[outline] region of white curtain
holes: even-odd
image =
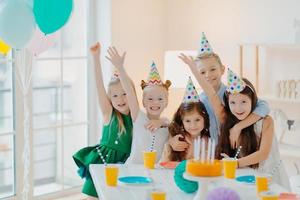
[[[21,89],[23,97],[23,107],[24,113],[23,120],[24,118],[23,124],[23,128],[24,128],[23,132],[24,144],[22,154],[22,162],[24,169],[23,179],[22,200],[28,200],[30,184],[29,178],[30,166],[30,158],[31,154],[30,149],[30,133],[31,127],[30,107],[29,97],[28,97],[31,85],[32,75],[32,64],[33,58],[32,54],[25,50],[17,50],[15,59],[16,73],[16,79],[17,83]]]

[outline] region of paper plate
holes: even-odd
[[[122,177],[118,178],[119,182],[132,185],[141,185],[148,184],[152,182],[152,179],[148,177],[140,176],[124,176],[126,177]]]
[[[244,176],[240,176],[236,178],[236,181],[247,184],[255,184],[255,176],[253,175],[248,175]]]

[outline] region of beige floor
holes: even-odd
[[[87,198],[82,194],[78,194],[74,195],[68,196],[62,198],[56,199],[54,200],[84,200]]]

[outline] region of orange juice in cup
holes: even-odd
[[[151,200],[166,200],[166,193],[164,191],[160,190],[153,190],[151,193]]]
[[[259,193],[260,200],[278,200],[279,198],[278,194],[275,193],[271,191],[264,191]]]
[[[106,167],[105,165],[105,170],[106,184],[109,186],[117,186],[117,182],[119,170],[118,166],[111,165],[107,165]]]
[[[223,161],[224,175],[225,178],[234,179],[235,177],[237,165],[237,160],[234,158],[223,158],[222,161]]]
[[[268,189],[268,177],[267,175],[259,174],[261,175],[256,175],[255,178],[256,188],[257,194],[261,193],[263,191],[267,191]]]
[[[156,159],[156,152],[155,150],[153,151],[143,151],[144,167],[148,169],[154,169],[154,167]]]

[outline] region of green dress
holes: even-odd
[[[83,186],[82,192],[86,194],[91,196],[98,197],[91,177],[89,171],[89,164],[104,164],[100,157],[98,151],[100,151],[107,163],[124,163],[130,155],[132,138],[132,120],[130,115],[122,115],[123,120],[125,128],[125,132],[119,135],[119,130],[117,117],[115,111],[113,111],[110,121],[108,125],[103,126],[102,135],[101,139],[100,144],[93,146],[86,147],[80,150],[76,154],[72,155],[75,162],[79,168],[78,173],[82,178],[85,178],[85,182]]]

